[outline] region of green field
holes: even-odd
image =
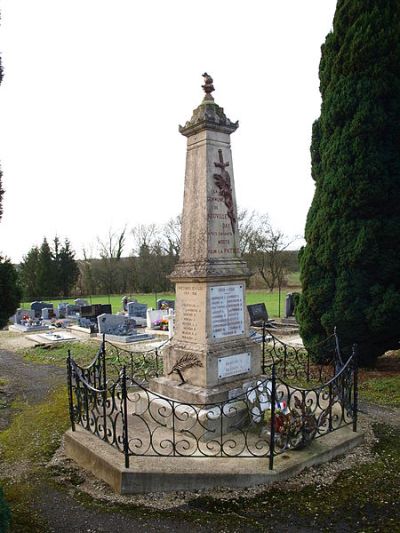
[[[246,305],[265,302],[269,317],[279,317],[279,294],[277,290],[272,293],[262,290],[247,290],[246,295]],[[111,304],[113,313],[116,313],[122,310],[121,300],[124,295],[96,295],[83,297],[91,304],[101,303],[104,304]],[[138,302],[147,304],[148,307],[156,308],[156,299],[163,298],[175,300],[175,293],[139,293],[129,295],[132,299],[136,299]],[[285,312],[285,300],[287,292],[299,291],[298,287],[291,286],[282,290],[281,294],[280,317],[283,317]],[[74,298],[69,299],[45,299],[44,301],[51,303],[56,307],[60,301],[73,303]],[[30,302],[22,302],[19,307],[30,309]]]

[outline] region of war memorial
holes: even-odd
[[[213,98],[214,87],[212,78],[205,72],[203,88],[205,95],[189,121],[178,129],[187,139],[187,149],[182,224],[182,252],[171,278],[176,287],[175,333],[162,347],[146,351],[139,357],[104,340],[94,361],[89,367],[80,367],[69,352],[68,362],[69,407],[72,428],[65,435],[65,453],[80,465],[111,485],[116,492],[125,493],[194,489],[221,486],[243,487],[285,479],[308,466],[326,461],[361,443],[362,435],[357,429],[357,359],[355,347],[347,354],[342,351],[335,333],[326,341],[325,365],[317,365],[305,348],[293,348],[262,330],[262,342],[256,342],[250,331],[246,302],[246,281],[251,274],[240,253],[234,173],[230,137],[238,127],[238,122],[232,122]]]

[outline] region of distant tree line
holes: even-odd
[[[162,225],[138,225],[132,229],[133,247],[128,257],[124,257],[127,237],[126,228],[118,232],[110,232],[106,239],[98,241],[97,257],[85,250],[84,259],[78,262],[80,271],[77,287],[80,294],[115,294],[145,292],[161,292],[173,290],[174,286],[168,278],[179,258],[181,243],[181,219],[179,216]],[[241,210],[239,214],[239,228],[241,240],[241,251],[253,274],[251,286],[255,288],[266,288],[271,291],[286,284],[288,272],[298,271],[297,251],[287,249],[290,244],[283,233],[273,228],[267,216],[253,211]]]
[[[95,248],[83,250],[83,259],[76,260],[68,238],[62,244],[56,236],[50,246],[46,238],[40,246],[33,246],[25,256],[18,269],[20,286],[26,300],[48,297],[67,297],[71,295],[112,294],[131,294],[139,292],[164,292],[173,290],[174,286],[168,278],[179,258],[181,243],[181,218],[179,216],[162,225],[151,224],[135,226],[128,234],[126,227],[118,231],[110,231],[105,238],[98,238]],[[267,215],[243,210],[239,214],[239,229],[241,237],[241,250],[253,274],[250,286],[256,288],[266,288],[271,291],[286,284],[288,272],[298,270],[297,251],[287,249],[290,243],[281,232],[273,229]],[[128,246],[128,240],[132,248],[127,251]]]

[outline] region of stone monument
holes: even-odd
[[[178,131],[187,138],[187,151],[182,224],[182,245],[180,259],[170,277],[176,285],[176,305],[175,334],[168,348],[164,350],[164,376],[153,380],[150,388],[155,392],[179,401],[203,404],[224,401],[240,393],[245,385],[253,383],[261,370],[260,347],[249,339],[249,329],[245,301],[246,280],[250,275],[248,267],[240,255],[237,213],[230,136],[238,127],[238,122],[233,123],[226,116],[223,109],[216,104],[212,95],[214,89],[212,77],[205,73],[203,89],[206,93],[202,102],[194,111],[191,119]]]

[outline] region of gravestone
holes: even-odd
[[[261,303],[257,304],[252,304],[247,306],[248,311],[250,318],[250,324],[258,326],[264,323],[268,322],[268,313],[266,308],[265,303]]]
[[[78,305],[72,304],[67,304],[65,308],[66,316],[67,317],[76,316],[78,315],[80,311],[80,307]]]
[[[49,308],[45,307],[47,308],[43,308],[41,314],[41,318],[44,320],[49,320],[56,317],[56,316],[55,312],[53,308]]]
[[[128,316],[131,317],[142,317],[140,318],[146,319],[147,308],[147,304],[143,304],[136,302],[128,302],[127,307]]]
[[[296,308],[296,303],[297,299],[300,295],[300,293],[295,292],[293,293],[288,293],[286,297],[285,306],[285,314],[286,318],[289,318],[294,316]]]
[[[80,316],[86,318],[94,320],[100,315],[105,313],[108,314],[112,314],[112,308],[111,304],[91,304],[93,305],[82,306],[80,309]]]
[[[53,304],[51,303],[40,301],[35,301],[31,303],[31,308],[35,313],[35,317],[40,318],[42,313],[42,309],[47,308],[53,309]]]
[[[238,123],[231,122],[222,109],[215,103],[211,93],[214,89],[210,77],[205,74],[205,96],[200,106],[194,110],[191,120],[180,128],[180,133],[187,138],[187,151],[180,259],[169,278],[176,284],[176,300],[175,333],[164,353],[164,376],[151,381],[151,387],[155,392],[180,401],[201,404],[227,400],[234,390],[250,383],[255,383],[261,368],[261,348],[249,338],[249,326],[245,302],[246,281],[251,274],[240,253],[237,210],[230,139],[230,135],[238,128]]]
[[[57,316],[58,314],[58,318],[66,318],[67,314],[67,305],[70,305],[66,302],[60,302],[57,309],[58,311]]]
[[[175,300],[163,299],[158,299],[157,302],[156,308],[157,310],[169,308],[171,309],[175,309]]]
[[[35,311],[32,309],[27,310],[29,309],[18,308],[15,314],[14,319],[14,324],[20,324],[23,322],[21,321],[26,321],[30,319],[34,319],[35,317]]]
[[[112,305],[110,304],[99,304],[100,306],[100,308],[99,308],[101,312],[100,314],[104,314],[104,313],[108,314],[112,314]]]
[[[42,323],[41,318],[36,317],[35,312],[36,314],[36,309],[30,309],[30,310],[19,308],[16,312],[14,319],[14,324],[9,327],[10,330],[15,331],[24,332],[24,333],[36,331],[45,330],[49,328],[49,326]]]
[[[136,330],[136,323],[134,319],[123,315],[116,315],[104,313],[97,317],[98,329],[98,335],[101,336],[105,334],[107,340],[122,342],[134,342],[151,338],[151,335],[145,334],[138,334]]]
[[[286,297],[285,304],[285,314],[286,318],[292,317],[294,312],[294,300],[293,295],[292,293],[288,293]]]

